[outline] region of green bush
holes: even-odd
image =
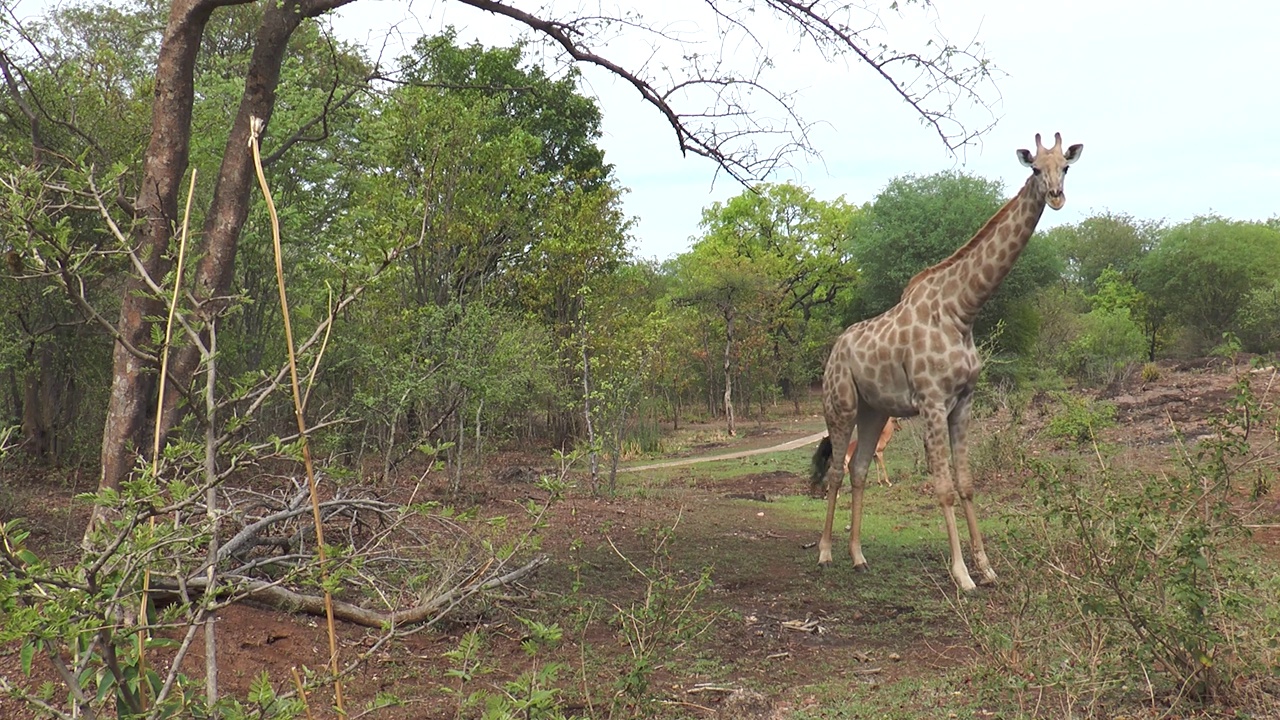
[[[1142,329],[1131,317],[1128,308],[1107,309],[1099,307],[1079,317],[1080,333],[1074,341],[1068,344],[1057,362],[1062,371],[1086,383],[1108,384],[1122,377],[1130,364],[1143,359],[1146,348],[1146,339]]]
[[[1116,407],[1109,403],[1063,392],[1055,394],[1057,403],[1053,416],[1046,426],[1046,433],[1052,437],[1083,443],[1095,439],[1097,431],[1115,425]]]
[[[1118,708],[1161,702],[1177,717],[1183,704],[1219,702],[1242,713],[1253,701],[1275,710],[1274,687],[1280,653],[1280,610],[1273,601],[1280,589],[1274,564],[1248,543],[1238,501],[1257,490],[1257,480],[1250,477],[1263,457],[1249,445],[1250,433],[1272,434],[1280,423],[1258,423],[1260,407],[1244,379],[1233,402],[1214,422],[1215,433],[1192,453],[1182,449],[1172,472],[1125,472],[1085,468],[1075,461],[1031,461],[1034,474],[1025,503],[1011,512],[1005,554],[1016,567],[1000,601],[962,609],[984,650],[1010,673],[1066,695],[1070,704],[1088,704],[1085,716],[1118,716]]]
[[[1246,297],[1235,318],[1236,333],[1246,351],[1260,353],[1272,352],[1280,348],[1280,279],[1270,285],[1252,290]]]

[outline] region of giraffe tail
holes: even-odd
[[[823,438],[814,454],[812,460],[811,485],[816,488],[824,486],[824,479],[832,459],[833,447],[830,436]]]

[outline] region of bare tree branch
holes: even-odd
[[[483,579],[479,578],[427,599],[415,606],[389,612],[381,612],[337,599],[333,600],[334,618],[366,627],[377,628],[397,627],[429,622],[460,603],[480,593],[517,582],[534,572],[548,561],[548,556],[538,556],[524,565],[501,575],[491,575]],[[266,603],[281,610],[319,616],[326,615],[323,596],[308,595],[283,587],[276,583],[257,580],[245,580],[242,592],[244,598]],[[156,578],[155,585],[156,589],[177,592],[180,586],[174,580]],[[189,577],[185,583],[189,589],[203,590],[206,586],[204,577]]]
[[[31,107],[24,97],[16,76],[16,71],[7,53],[0,49],[0,72],[3,76],[6,88],[21,112],[28,120],[32,145],[33,165],[38,167],[42,161],[42,156],[45,148],[40,129],[40,118]]]
[[[610,16],[577,14],[563,20],[513,7],[513,3],[496,0],[458,0],[466,5],[514,20],[545,36],[575,62],[597,66],[630,84],[668,121],[682,151],[708,157],[741,183],[764,178],[787,162],[794,152],[817,154],[808,137],[810,125],[796,113],[794,95],[776,89],[763,80],[765,71],[773,65],[757,29],[766,23],[764,8],[776,19],[784,21],[798,38],[830,59],[850,53],[885,81],[938,136],[953,153],[991,128],[995,121],[972,130],[956,116],[963,103],[991,110],[983,95],[994,71],[977,42],[958,47],[940,39],[927,42],[928,53],[896,51],[872,38],[885,30],[872,7],[833,0],[705,0],[702,4],[716,22],[722,44],[718,54],[697,54],[689,36],[648,23],[638,11]],[[608,34],[628,31],[646,33],[655,39],[654,56],[662,49],[679,51],[684,65],[679,74],[663,64],[668,81],[660,82],[643,63],[625,62],[604,53]],[[741,46],[744,42],[754,54],[754,67],[743,73]],[[782,114],[781,120],[771,119],[771,112],[758,106],[760,100]],[[682,107],[701,98],[707,103],[704,109]],[[766,148],[760,141],[771,137],[777,145]]]

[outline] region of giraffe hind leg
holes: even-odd
[[[824,443],[826,451],[826,467],[822,468],[820,459],[815,455],[815,471],[823,470],[824,483],[827,493],[827,506],[823,531],[819,544],[819,564],[825,566],[832,563],[832,539],[834,518],[840,487],[843,482],[846,462],[837,462],[834,456],[834,448],[847,447],[850,431],[837,427],[832,428],[829,422],[829,437]],[[820,445],[819,454],[823,453],[824,448]]]

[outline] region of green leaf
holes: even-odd
[[[22,670],[25,675],[30,676],[34,654],[40,641],[23,643],[20,652],[20,657]]]
[[[255,703],[259,705],[266,705],[272,702],[276,698],[276,694],[266,671],[263,672],[256,676],[251,683],[248,698],[251,703]]]
[[[116,682],[114,676],[104,670],[100,675],[96,696],[97,703],[101,703],[107,699],[116,687]]]

